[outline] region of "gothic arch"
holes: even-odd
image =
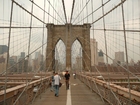
[[[49,67],[50,63],[53,59],[54,53],[55,55],[54,50],[55,46],[59,39],[61,39],[64,43],[66,47],[66,68],[72,69],[71,68],[71,47],[73,43],[77,38],[78,40],[81,44],[83,51],[83,58],[86,63],[83,62],[83,69],[86,70],[90,69],[91,67],[91,62],[89,58],[90,56],[91,59],[90,43],[89,44],[90,40],[90,24],[79,25],[75,25],[69,24],[61,25],[47,24],[47,34],[48,36],[47,41],[46,58],[46,69],[50,71],[52,71],[53,70],[52,65],[53,67],[53,63],[52,62],[51,67]],[[86,54],[84,53],[86,50]],[[88,55],[89,57],[87,57],[87,53]]]
[[[83,46],[81,40],[80,42],[79,38],[77,38],[73,40],[71,46],[72,46],[75,41],[78,40],[81,45],[81,48]]]

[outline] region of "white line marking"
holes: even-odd
[[[71,95],[70,86],[69,89],[67,91],[67,98],[66,105],[72,105],[71,102]]]

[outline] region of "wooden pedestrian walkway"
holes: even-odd
[[[74,79],[71,75],[70,84],[70,89],[68,90],[66,90],[65,83],[63,79],[61,81],[63,84],[59,91],[59,97],[55,97],[54,92],[51,92],[50,89],[48,89],[36,99],[35,100],[31,105],[108,105],[107,103],[103,102],[99,96],[95,93],[90,91],[90,89],[79,80],[78,79]]]

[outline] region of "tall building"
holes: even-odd
[[[13,62],[17,62],[17,56],[11,56],[11,58],[15,61]]]
[[[20,73],[27,72],[28,68],[28,60],[24,59],[24,61],[21,57],[18,62],[19,62],[18,65],[18,70],[16,70]]]
[[[6,45],[0,45],[0,54],[2,54],[6,52],[7,52],[8,48]]]
[[[90,43],[91,51],[91,66],[97,65],[98,63],[98,55],[97,48],[98,50],[97,46],[98,48],[98,44],[95,39],[90,39]]]
[[[98,65],[103,65],[104,63],[104,55],[101,49],[98,53]]]
[[[0,63],[5,63],[6,62],[4,57],[2,56],[0,56]]]
[[[115,60],[118,62],[124,62],[124,52],[122,51],[118,51],[120,52],[115,52]]]
[[[25,52],[21,52],[21,58],[25,58]]]
[[[0,54],[0,73],[4,72],[6,70],[7,58],[7,52],[6,52],[2,54]]]
[[[39,55],[39,52],[35,52],[35,59],[38,59]]]
[[[8,65],[10,68],[9,67],[8,72],[17,72],[17,66],[14,58],[12,57],[10,57],[9,60]]]

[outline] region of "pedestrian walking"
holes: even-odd
[[[68,71],[66,71],[65,76],[66,88],[67,91],[69,89],[69,85],[70,75]]]
[[[75,80],[76,78],[76,73],[73,73],[73,76]]]
[[[51,91],[52,91],[56,90],[54,88],[54,80],[55,72],[53,72],[53,74],[51,78]]]
[[[59,95],[59,85],[61,78],[58,74],[59,73],[55,73],[54,80],[54,84],[55,92],[55,96],[58,97]]]

